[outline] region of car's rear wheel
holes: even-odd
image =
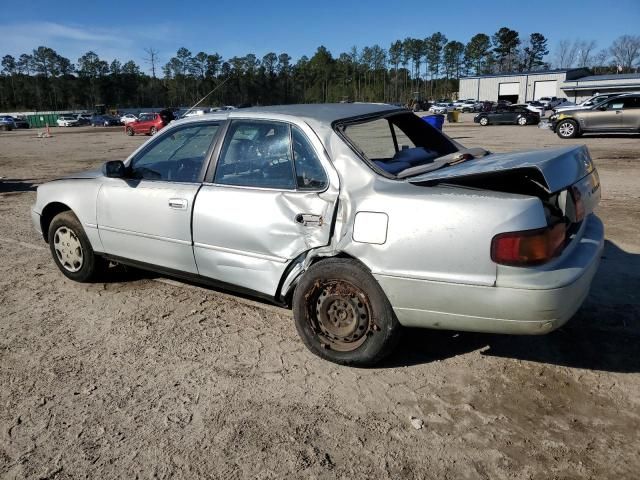
[[[481,117],[479,120],[479,124],[482,126],[487,126],[489,123],[488,119],[485,115],[485,117]]]
[[[54,261],[63,274],[73,280],[80,282],[86,282],[95,278],[105,270],[106,262],[100,257],[96,256],[78,218],[70,211],[65,211],[55,216],[49,226],[48,235],[49,245]]]
[[[152,136],[156,134],[157,132],[157,131],[156,127],[151,127],[151,128],[149,132],[150,135]]]
[[[134,131],[132,127],[127,127],[126,130],[127,135],[129,136],[133,136],[135,132]]]
[[[527,123],[527,118],[523,116],[522,116],[517,119],[517,121],[518,125],[522,126],[526,126],[528,122]]]
[[[338,364],[360,366],[373,366],[392,352],[399,338],[401,327],[385,294],[375,279],[359,262],[349,259],[326,259],[310,267],[297,285],[293,298],[293,312],[297,330],[304,343],[314,354]]]
[[[578,126],[576,122],[572,120],[563,120],[557,125],[556,129],[557,135],[561,138],[576,138],[579,134],[579,130]]]

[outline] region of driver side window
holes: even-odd
[[[174,129],[169,133],[162,136],[148,148],[135,157],[131,163],[131,177],[137,179],[179,182],[197,182],[210,147],[219,129],[219,123],[198,123]]]

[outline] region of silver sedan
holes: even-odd
[[[403,326],[512,334],[544,334],[564,324],[582,304],[598,266],[604,238],[602,222],[592,213],[601,195],[597,172],[585,146],[501,154],[461,146],[409,111],[388,105],[341,104],[264,107],[197,116],[174,122],[131,154],[125,161],[108,161],[101,170],[83,173],[40,185],[32,212],[33,224],[49,245],[57,267],[69,278],[83,283],[102,275],[113,261],[255,295],[292,308],[298,332],[309,350],[322,357],[346,365],[372,365],[388,355],[396,344]]]

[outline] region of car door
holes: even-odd
[[[191,229],[191,216],[195,198],[200,186],[213,144],[222,123],[209,121],[189,123],[170,129],[157,137],[135,154],[128,164],[126,178],[106,178],[98,194],[97,211],[98,230],[105,252],[111,255],[166,268],[196,274],[197,270],[193,255]]]
[[[640,96],[634,96],[632,97],[625,97],[622,112],[622,129],[640,132]]]
[[[614,98],[597,107],[577,114],[582,117],[582,126],[584,130],[617,130],[622,128],[622,115],[624,99]]]
[[[291,261],[310,249],[328,244],[338,193],[338,178],[314,132],[306,125],[295,126],[285,122],[261,120],[237,120],[230,123],[219,153],[215,171],[210,173],[197,198],[193,216],[194,254],[200,275],[271,296],[275,295],[282,275]]]
[[[506,107],[498,107],[495,111],[494,113],[490,114],[490,119],[491,123],[495,123],[496,124],[508,122],[508,113],[509,113]]]

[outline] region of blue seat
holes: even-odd
[[[392,174],[396,174],[403,170],[411,167],[411,164],[409,162],[401,161],[394,161],[386,162],[378,160],[372,161],[379,167],[387,172]]]

